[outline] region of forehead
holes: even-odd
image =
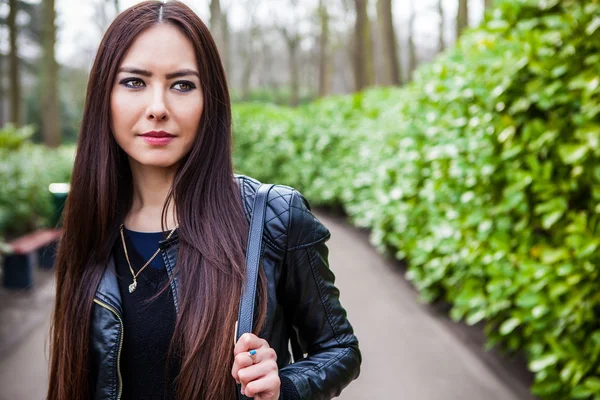
[[[170,24],[161,23],[153,26],[142,32],[134,41],[124,56],[121,66],[133,66],[153,70],[173,70],[185,68],[197,69],[197,63],[194,48],[190,40],[177,28]]]

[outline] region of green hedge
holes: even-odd
[[[8,125],[0,129],[0,196],[0,239],[13,237],[49,225],[50,218],[53,211],[52,198],[48,188],[49,184],[53,182],[69,182],[73,160],[74,146],[49,149],[43,146],[30,143],[29,139],[34,131],[30,126],[18,129]]]
[[[501,0],[482,26],[465,34],[457,46],[417,72],[413,83],[401,89],[376,89],[352,96],[325,99],[294,110],[274,106],[244,105],[235,106],[236,169],[262,180],[287,183],[301,189],[313,203],[342,205],[355,225],[372,228],[371,242],[381,251],[409,262],[408,276],[426,301],[444,300],[452,304],[451,317],[474,324],[484,320],[490,345],[500,344],[512,350],[523,350],[535,375],[534,393],[545,399],[600,399],[600,277],[598,273],[600,190],[600,1],[546,1]]]

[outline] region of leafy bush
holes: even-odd
[[[18,130],[13,124],[9,123],[0,129],[0,149],[4,149],[8,150],[17,149],[29,140],[33,134],[34,130],[33,126],[26,126]]]
[[[70,180],[74,151],[74,147],[64,147],[57,149],[49,149],[42,146],[32,144],[26,140],[31,134],[32,130],[26,127],[19,130],[12,127],[6,127],[0,131],[0,189],[0,237],[11,237],[28,232],[43,226],[48,226],[50,217],[53,210],[51,195],[48,190],[49,184],[53,182],[66,182]]]
[[[452,304],[451,317],[473,324],[484,320],[491,345],[501,344],[512,350],[523,350],[536,377],[533,393],[548,399],[600,399],[600,279],[598,271],[600,176],[600,1],[566,1],[501,0],[482,26],[465,34],[456,47],[418,70],[413,83],[401,89],[377,89],[346,97],[330,98],[295,109],[242,105],[236,107],[236,168],[263,180],[282,182],[298,187],[316,204],[341,204],[357,225],[372,228],[371,242],[383,252],[409,262],[408,276],[426,301],[442,299]]]

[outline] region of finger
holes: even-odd
[[[243,387],[255,380],[263,377],[270,373],[279,371],[277,365],[275,361],[270,360],[256,364],[243,368],[238,371],[238,377]]]
[[[240,382],[238,375],[239,370],[250,366],[254,364],[254,361],[248,352],[242,352],[235,356],[233,365],[231,373],[236,382]]]
[[[240,338],[236,344],[234,348],[234,356],[242,352],[246,352],[252,349],[258,349],[264,346],[270,347],[266,340],[262,339],[255,335],[251,333],[244,333]]]
[[[271,372],[278,371],[277,362],[272,359],[263,361],[257,364],[251,365],[247,367],[239,369],[237,373],[239,381],[243,384],[247,384],[255,379],[257,379]]]
[[[281,383],[278,374],[269,374],[263,378],[250,382],[246,387],[244,391],[246,397],[254,397],[255,400],[271,399],[273,395],[279,392]]]
[[[239,353],[234,359],[234,363],[232,369],[232,375],[235,380],[239,382],[239,370],[250,366],[254,364],[259,364],[270,360],[276,363],[277,359],[277,354],[274,349],[270,348],[262,347],[255,351],[255,355],[251,355],[252,351],[248,352]]]
[[[259,379],[265,376],[270,370],[264,365],[257,364],[252,366],[241,369],[238,373],[239,382],[240,382],[242,390],[245,390],[246,386],[254,380]]]

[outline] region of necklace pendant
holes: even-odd
[[[133,293],[135,290],[137,286],[137,282],[135,280],[133,283],[129,285],[129,293]]]

